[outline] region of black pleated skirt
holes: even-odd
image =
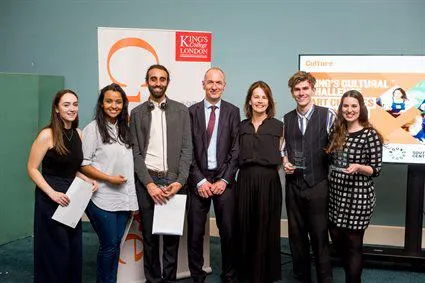
[[[256,165],[246,166],[240,169],[236,189],[236,257],[236,266],[238,277],[241,282],[253,282],[263,283],[275,281],[281,279],[280,240],[280,222],[282,202],[282,188],[278,172],[276,167],[268,167]]]

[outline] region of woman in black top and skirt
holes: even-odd
[[[241,122],[239,130],[240,153],[239,158],[240,171],[239,171],[236,189],[236,215],[237,219],[236,240],[237,250],[236,263],[239,282],[253,282],[264,283],[276,281],[281,278],[280,247],[280,221],[282,201],[282,191],[278,168],[281,164],[280,146],[283,132],[283,123],[274,118],[275,110],[271,89],[265,82],[259,81],[252,84],[249,88],[245,103],[245,113],[247,118]]]
[[[70,201],[67,195],[65,194],[76,175],[86,181],[93,183],[93,190],[98,186],[95,182],[78,172],[83,158],[81,139],[81,132],[78,128],[78,97],[72,90],[60,90],[53,99],[50,124],[41,131],[32,145],[27,167],[29,176],[37,186],[35,192],[34,233],[34,282],[46,283],[53,282],[62,283],[82,281],[82,234],[81,221],[74,229],[57,222],[51,218],[58,205],[67,206]],[[38,170],[40,163],[43,171]]]

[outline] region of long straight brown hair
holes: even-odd
[[[66,93],[70,93],[74,95],[78,99],[77,94],[73,91],[69,89],[64,89],[58,91],[54,97],[52,103],[50,123],[44,128],[50,128],[52,132],[53,143],[53,147],[56,152],[61,155],[65,155],[69,153],[69,151],[66,147],[64,143],[63,137],[64,123],[59,113],[56,112],[56,110],[59,106],[59,103],[61,99]],[[76,119],[72,122],[71,127],[73,130],[77,128],[79,124],[78,113]]]
[[[337,113],[337,117],[334,123],[333,129],[330,138],[330,142],[326,152],[329,153],[340,150],[342,150],[345,142],[345,138],[348,132],[347,123],[343,116],[342,111],[343,102],[344,98],[349,97],[355,98],[359,103],[360,109],[359,118],[358,118],[360,125],[366,128],[373,128],[372,124],[369,122],[368,115],[368,111],[366,106],[362,95],[359,91],[355,90],[350,90],[345,92],[341,98]],[[383,138],[381,134],[377,131],[378,136],[381,142],[383,142]]]

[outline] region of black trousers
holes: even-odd
[[[144,272],[147,283],[155,283],[166,282],[176,280],[178,257],[178,250],[180,237],[172,235],[163,235],[163,244],[162,267],[161,270],[159,244],[159,235],[152,234],[154,207],[155,203],[150,196],[145,186],[136,178],[136,191],[137,195],[142,227]],[[162,185],[168,185],[170,182],[166,179],[154,179],[154,183]]]
[[[51,218],[58,205],[51,200],[42,190],[36,187],[35,194],[34,235],[34,283],[82,283],[82,226],[80,221],[75,228],[71,228],[52,219]],[[65,193],[74,179],[66,179],[55,176],[48,176],[44,175],[45,180],[56,190]]]
[[[194,281],[203,282],[205,278],[205,273],[202,269],[204,264],[203,251],[203,246],[207,216],[210,209],[211,201],[213,202],[216,219],[221,241],[222,269],[221,277],[224,282],[233,282],[236,277],[234,267],[234,243],[233,243],[235,212],[235,194],[233,184],[226,186],[226,189],[222,195],[215,195],[207,199],[200,197],[196,192],[197,188],[193,187],[189,188],[188,231],[188,250],[189,270]],[[207,180],[211,182],[215,179],[207,176]]]
[[[320,283],[332,282],[332,269],[330,260],[330,256],[328,234],[328,184],[327,180],[323,180],[311,188],[303,181],[294,182],[287,179],[286,188],[286,204],[288,219],[289,242],[292,254],[294,275],[302,282],[311,282],[310,241],[312,247],[317,273],[317,281]]]

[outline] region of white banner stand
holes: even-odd
[[[137,212],[130,220],[121,248],[120,260],[118,268],[118,274],[117,283],[137,283],[145,282],[144,272],[143,271],[143,252],[142,237],[140,221],[140,218]],[[184,232],[180,240],[178,259],[177,279],[180,279],[190,277],[190,272],[188,267],[187,250],[187,221],[185,221]],[[210,264],[210,232],[209,221],[207,221],[206,225],[204,241],[204,265],[203,270],[208,273],[212,272]],[[160,246],[162,251],[162,240]],[[209,214],[207,218],[209,220]]]

